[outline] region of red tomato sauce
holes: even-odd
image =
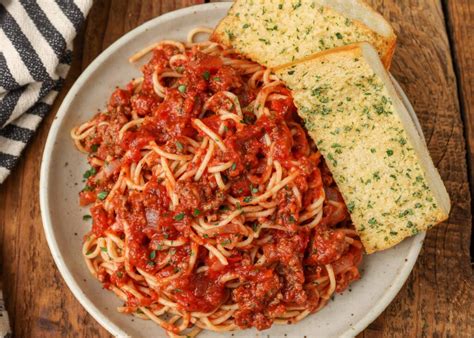
[[[239,307],[233,316],[240,327],[268,328],[276,317],[284,313],[288,307],[301,306],[314,310],[321,300],[314,286],[307,283],[308,276],[327,277],[325,265],[332,264],[334,269],[345,273],[337,275],[336,292],[342,292],[350,282],[360,277],[357,267],[362,257],[362,249],[351,246],[341,228],[352,228],[349,214],[325,164],[303,128],[288,90],[281,85],[276,92],[287,98],[268,101],[266,107],[273,113],[257,119],[252,110],[244,110],[241,125],[230,119],[223,121],[214,113],[223,108],[236,114],[236,108],[228,98],[217,93],[228,91],[236,95],[242,108],[257,98],[257,91],[249,87],[245,75],[222,62],[220,57],[207,55],[195,50],[187,53],[188,61],[180,61],[180,77],[171,87],[167,87],[164,99],[156,94],[153,85],[153,71],[164,71],[171,57],[177,53],[176,47],[167,46],[153,52],[152,60],[142,68],[143,78],[140,92],[136,92],[132,83],[124,88],[117,88],[110,97],[107,111],[96,115],[93,120],[97,125],[96,131],[84,140],[84,149],[90,153],[91,170],[85,177],[85,188],[80,194],[81,205],[91,204],[92,232],[97,237],[110,233],[126,239],[128,263],[135,272],[140,269],[160,280],[182,272],[180,277],[172,281],[172,296],[181,309],[191,312],[212,312],[227,301],[235,302]],[[263,230],[261,237],[270,236],[269,240],[261,245],[261,254],[266,258],[266,266],[254,266],[250,253],[253,246],[231,249],[225,266],[202,245],[210,241],[209,237],[200,237],[201,244],[196,255],[196,266],[207,266],[207,271],[186,273],[189,266],[193,236],[192,219],[221,213],[228,196],[239,199],[252,198],[264,192],[255,188],[265,175],[270,148],[265,141],[265,135],[269,136],[273,145],[273,161],[278,160],[285,171],[297,170],[300,174],[294,181],[301,195],[301,203],[291,188],[282,188],[277,195],[277,208],[272,223],[287,230]],[[177,181],[174,190],[180,202],[175,210],[170,209],[170,195],[160,178],[150,171],[146,189],[111,198],[112,208],[107,212],[103,204],[119,177],[121,169],[139,162],[151,141],[169,153],[184,154],[187,137],[198,140],[204,136],[192,123],[197,117],[216,134],[224,122],[226,132],[221,137],[227,151],[220,153],[211,165],[232,161],[232,166],[223,173],[228,190],[221,191],[213,175],[206,172],[200,180]],[[298,226],[300,212],[322,195],[322,186],[325,193],[323,217],[319,225],[312,229]],[[105,286],[122,286],[131,281],[123,265],[110,277],[103,270],[100,277]],[[129,300],[126,305],[130,312],[154,302],[158,297],[155,292],[140,300],[128,292]],[[230,241],[243,229],[233,224],[226,232],[212,235],[215,244]],[[240,284],[232,290],[219,281],[228,273],[235,273]],[[119,130],[132,119],[134,113],[144,121],[119,137]],[[181,241],[185,244],[163,251],[163,241]],[[215,97],[204,111],[204,103]],[[198,162],[187,170],[198,168]],[[260,227],[258,220],[251,226]],[[96,161],[102,161],[104,166],[98,166]],[[171,257],[163,268],[162,262]]]

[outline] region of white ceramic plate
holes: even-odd
[[[78,193],[83,186],[82,175],[88,166],[84,156],[75,149],[69,135],[70,129],[93,116],[99,108],[103,108],[116,85],[124,85],[132,78],[139,75],[138,67],[128,64],[127,58],[141,48],[162,39],[184,40],[188,31],[197,26],[214,26],[227,12],[230,3],[216,3],[196,6],[165,14],[146,23],[125,35],[106,50],[84,71],[66,96],[52,125],[45,148],[41,169],[40,196],[42,219],[47,240],[55,262],[67,284],[77,299],[96,320],[111,333],[118,336],[149,337],[165,337],[164,331],[154,323],[118,313],[115,308],[122,304],[114,294],[103,289],[100,283],[91,276],[81,256],[82,239],[90,225],[82,220],[82,215],[89,212],[78,206]],[[365,257],[362,269],[362,279],[354,283],[343,295],[339,295],[321,311],[292,326],[274,326],[270,329],[262,332],[251,330],[233,332],[235,337],[331,337],[356,335],[375,319],[391,302],[407,278],[418,256],[424,237],[422,233],[389,250]],[[201,337],[219,337],[232,335],[204,332]],[[405,101],[416,120],[413,110],[405,96]]]

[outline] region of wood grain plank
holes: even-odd
[[[469,177],[471,196],[474,192],[474,167],[472,161],[474,157],[474,57],[474,41],[472,37],[474,33],[474,1],[466,0],[451,1],[443,0],[445,10],[453,56],[455,63],[455,67],[458,83],[458,89],[460,96],[461,110],[463,117],[465,134],[467,145],[467,155],[469,167]],[[471,233],[471,260],[473,260],[474,254],[474,238]]]
[[[370,337],[437,337],[448,336],[467,337],[474,336],[473,309],[473,280],[468,253],[471,222],[470,199],[467,181],[463,128],[460,117],[455,79],[441,4],[438,0],[374,0],[369,1],[390,20],[399,34],[399,43],[392,71],[410,98],[420,118],[431,152],[451,195],[453,210],[448,222],[429,232],[423,250],[412,274],[392,304],[361,336]],[[68,290],[53,262],[45,241],[41,224],[38,197],[38,181],[42,150],[51,123],[63,97],[84,68],[103,50],[126,32],[159,14],[198,2],[189,0],[175,1],[120,1],[103,0],[95,2],[83,32],[76,40],[74,62],[68,77],[51,113],[45,120],[14,172],[0,188],[0,264],[6,301],[17,337],[51,337],[62,336],[95,337],[109,335],[85,311]],[[464,73],[464,82],[469,82],[472,90],[472,73]],[[459,38],[460,47],[467,39],[467,30]],[[459,56],[460,63],[473,61]],[[460,13],[453,14],[463,19],[465,14]]]

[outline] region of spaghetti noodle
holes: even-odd
[[[321,309],[335,292],[342,292],[350,282],[359,278],[358,266],[362,258],[362,246],[352,226],[345,204],[320,154],[301,126],[289,91],[266,69],[237,55],[234,51],[212,42],[194,42],[194,36],[208,30],[196,29],[189,33],[188,42],[163,41],[146,48],[130,58],[133,63],[151,52],[151,60],[142,67],[143,77],[133,80],[123,89],[117,88],[109,100],[107,109],[70,132],[78,149],[87,154],[91,167],[84,175],[86,185],[80,193],[81,206],[91,204],[92,229],[85,237],[82,254],[91,273],[124,302],[119,311],[157,322],[171,337],[194,336],[204,329],[220,332],[252,327],[262,330],[272,325],[294,323]]]

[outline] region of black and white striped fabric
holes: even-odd
[[[50,108],[69,69],[72,57],[72,41],[84,21],[93,0],[0,0],[0,184],[6,178],[17,162],[22,151],[43,118]]]

